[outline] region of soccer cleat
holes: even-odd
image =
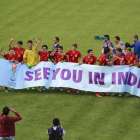
[[[107,93],[103,92],[102,95],[102,96],[109,95]]]
[[[38,91],[42,91],[40,87],[39,86]]]
[[[59,88],[61,92],[62,90],[63,92],[63,88],[62,87]]]
[[[79,90],[76,90],[76,93],[79,93]]]
[[[112,94],[111,95],[111,96],[115,96],[115,93],[114,93]]]
[[[44,87],[42,87],[42,90],[45,91],[47,89]]]
[[[122,93],[119,93],[119,97],[122,97]]]
[[[52,90],[55,90],[55,87],[53,87]]]
[[[95,96],[98,97],[103,97],[98,93],[96,93]]]
[[[33,87],[30,89],[34,90],[36,88]]]
[[[67,92],[70,93],[68,92],[72,92],[72,91],[71,87]]]
[[[8,93],[8,89],[5,89],[5,93]]]
[[[12,91],[14,91],[14,89],[12,88],[9,89]]]

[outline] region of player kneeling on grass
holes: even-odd
[[[48,58],[49,59],[54,62],[54,59],[52,59],[49,52],[48,51],[48,46],[46,45],[42,45],[42,51],[40,51],[38,50],[38,46],[39,45],[35,46],[35,48],[39,56],[39,61],[42,62],[43,61],[48,62]],[[38,91],[40,91],[45,90],[45,87],[38,87]],[[40,41],[39,39],[38,44]]]
[[[96,65],[97,57],[93,55],[93,51],[94,50],[90,49],[87,51],[88,55],[83,58],[79,63],[79,65],[83,64]],[[87,92],[86,91],[86,93],[87,93]]]
[[[58,118],[54,118],[53,121],[53,126],[54,127],[48,128],[47,133],[49,136],[49,140],[63,140],[62,137],[62,136],[66,135],[66,133],[64,129],[63,129],[59,119]]]
[[[58,47],[58,52],[53,51],[51,54],[51,56],[55,56],[55,64],[57,64],[59,62],[67,62],[68,60],[66,55],[61,55],[59,54],[63,53],[63,47],[61,46]],[[62,87],[58,88],[61,90],[59,91],[63,91],[63,88]],[[55,90],[55,88],[54,86],[52,90]]]
[[[108,59],[105,58],[110,55],[110,49],[108,48],[104,48],[104,54],[99,57],[99,66],[106,66],[106,65],[111,66],[114,64],[110,62],[109,61]],[[98,97],[103,97],[98,93],[96,93],[97,98]],[[109,95],[107,93],[103,92],[102,95],[104,96],[105,95]]]
[[[123,65],[124,57],[123,55],[122,57],[122,49],[121,48],[117,48],[116,51],[116,56],[114,56],[113,61],[115,66],[122,65]],[[122,95],[122,93],[119,93],[120,98]],[[116,94],[114,93],[111,95],[114,96]]]
[[[28,40],[27,42],[28,46],[28,49],[26,49],[23,56],[23,60],[26,65],[27,63],[27,65],[29,69],[32,68],[32,67],[37,65],[37,62],[36,51],[35,47],[36,46],[37,47],[39,43],[39,40],[38,42],[37,40],[35,45],[34,48],[33,46],[32,48],[33,44],[32,40]],[[32,90],[34,90],[34,87],[32,87]],[[28,91],[30,88],[27,88]]]
[[[14,63],[18,63],[18,59],[16,55],[14,55],[14,48],[9,48],[9,53],[5,54],[2,53],[2,51],[4,47],[0,49],[0,55],[2,55],[6,60],[10,60],[9,61]],[[8,88],[6,86],[5,88],[5,92],[7,93],[8,92]],[[13,90],[12,88],[11,90]]]
[[[137,64],[136,63],[137,59],[135,55],[131,53],[131,49],[129,48],[127,49],[126,50],[126,55],[124,57],[124,64],[129,66],[133,66]],[[126,97],[130,96],[131,95],[127,93],[125,96]]]

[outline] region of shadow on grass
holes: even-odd
[[[57,88],[54,90],[52,90],[52,88],[47,89],[44,91],[38,91],[38,90],[36,87],[34,90],[30,89],[31,90],[23,89],[11,91],[9,89],[9,92],[7,93],[4,92],[4,88],[2,89],[1,87],[0,91],[0,95],[1,93],[6,94],[28,94],[32,95],[30,94],[43,95],[41,94],[45,95],[44,94],[48,95],[49,94],[60,95],[64,94],[62,95],[68,95],[75,96],[75,95],[79,96],[83,95],[81,96],[95,96],[96,93],[95,92],[91,92],[81,91],[80,89],[79,93],[76,93],[76,89],[73,89],[73,91],[69,93],[67,92],[68,88],[63,88],[63,91],[60,91],[59,88]],[[123,98],[124,98],[124,97],[126,93],[125,94],[124,92],[122,97],[119,97],[117,93],[116,94],[115,96],[111,96],[112,92],[111,94],[110,92],[108,96],[102,96],[106,98],[108,97],[111,98],[109,97],[115,98],[113,97]],[[139,97],[131,95],[130,97],[126,97],[129,98],[139,98]]]

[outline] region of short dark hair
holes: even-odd
[[[130,48],[130,44],[129,43],[125,43],[125,48]]]
[[[43,47],[47,47],[45,48],[48,49],[48,46],[46,45],[42,45],[42,49]]]
[[[4,115],[8,115],[10,110],[9,107],[5,106],[3,109],[3,113]]]
[[[120,41],[120,37],[118,36],[113,37]]]
[[[53,120],[53,124],[54,126],[58,126],[60,122],[61,121],[57,118],[54,118]]]
[[[126,50],[131,51],[131,48],[127,48]]]
[[[56,39],[59,43],[59,37],[53,37],[56,38]]]
[[[57,47],[63,50],[63,46],[62,46]]]
[[[108,40],[110,40],[110,36],[109,35],[105,35],[103,36],[108,38]]]
[[[28,40],[27,43],[31,43],[32,45],[33,41],[32,40]]]
[[[108,54],[106,53],[110,52],[110,49],[108,48],[104,48],[104,54]]]
[[[78,46],[75,42],[72,46],[76,47],[77,49]]]
[[[14,50],[14,48],[9,48],[9,51]]]
[[[132,38],[134,38],[138,40],[138,36],[137,35],[133,35]]]
[[[116,51],[121,52],[122,52],[122,49],[121,48],[117,48]]]
[[[18,41],[17,44],[23,45],[23,42],[22,41]]]
[[[86,52],[89,53],[94,50],[90,49]]]

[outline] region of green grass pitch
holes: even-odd
[[[94,41],[94,35],[100,35],[109,34],[114,45],[114,36],[119,35],[122,41],[132,43],[132,35],[136,34],[140,36],[139,32],[140,26],[140,21],[139,17],[140,13],[139,9],[140,5],[138,0],[128,0],[124,1],[120,0],[97,0],[99,1],[91,0],[54,0],[56,1],[50,0],[22,0],[24,1],[16,0],[2,0],[0,8],[0,47],[5,46],[4,52],[8,52],[8,43],[12,35],[16,37],[16,39],[13,43],[14,46],[18,40],[22,40],[24,43],[24,48],[28,48],[26,42],[32,35],[42,39],[41,45],[39,46],[40,50],[42,44],[47,44],[51,50],[53,43],[53,37],[58,36],[60,37],[60,45],[64,46],[64,51],[70,50],[73,43],[78,43],[78,50],[82,52],[83,55],[86,55],[86,50],[92,48],[94,51],[94,55],[98,56],[102,47],[103,41]],[[19,112],[24,119],[16,124],[16,140],[44,140],[48,139],[46,132],[48,127],[52,126],[52,119],[56,117],[60,118],[61,122],[67,133],[67,135],[63,138],[66,140],[136,140],[140,139],[140,125],[139,114],[140,98],[133,96],[129,98],[109,97],[96,98],[94,93],[86,93],[82,91],[78,94],[74,93],[67,93],[65,88],[63,93],[58,90],[54,91],[50,89],[44,92],[21,90],[16,90],[7,94],[4,91],[4,87],[0,87],[0,110],[6,105],[13,108]]]

